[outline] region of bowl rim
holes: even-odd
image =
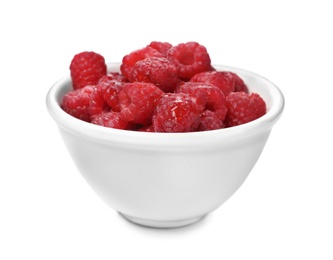
[[[156,147],[159,146],[169,147],[175,145],[179,147],[184,146],[203,146],[221,141],[231,141],[237,138],[245,138],[251,135],[258,134],[264,131],[270,131],[273,126],[279,119],[283,111],[285,103],[283,94],[277,86],[269,80],[258,74],[241,68],[223,65],[211,65],[218,70],[227,70],[232,71],[258,79],[267,85],[267,93],[271,98],[271,103],[265,115],[253,121],[241,125],[228,128],[207,131],[178,133],[139,132],[139,131],[114,129],[100,126],[89,123],[76,118],[66,113],[60,106],[60,98],[65,93],[64,91],[71,83],[70,75],[64,76],[53,84],[47,93],[46,98],[46,104],[48,112],[58,125],[58,127],[87,138],[102,142],[110,142],[116,145],[129,144],[144,145]],[[108,71],[112,71],[119,72],[120,62],[108,62]]]

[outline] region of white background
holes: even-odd
[[[333,72],[332,8],[329,1],[318,0],[314,1],[240,1],[179,1],[127,1],[51,1],[2,1],[0,5],[0,77],[1,149],[0,178],[0,259],[176,259],[333,259],[333,212],[332,122]],[[74,54],[86,50],[99,52],[109,61],[119,61],[128,52],[145,46],[154,40],[175,43],[197,41],[207,47],[213,63],[235,66],[259,73],[272,81],[283,91],[286,101],[285,111],[273,131],[260,159],[244,184],[232,198],[202,221],[194,225],[174,230],[159,230],[140,227],[126,221],[97,197],[75,168],[61,140],[55,123],[46,111],[45,96],[52,84],[69,72],[68,66]]]

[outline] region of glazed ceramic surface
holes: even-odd
[[[213,66],[219,70],[226,70],[236,72],[246,83],[250,91],[259,93],[266,102],[268,109],[266,115],[252,122],[236,127],[210,131],[189,133],[156,133],[140,132],[107,128],[84,122],[73,117],[64,112],[59,105],[64,94],[72,88],[70,77],[65,77],[53,85],[47,95],[47,107],[50,114],[57,124],[61,135],[72,158],[79,171],[92,188],[110,207],[119,212],[130,221],[147,226],[163,228],[176,227],[190,224],[197,221],[220,206],[235,193],[245,180],[258,160],[268,138],[272,128],[279,118],[283,110],[284,104],[284,99],[282,94],[276,86],[268,80],[254,73],[236,68],[224,66]],[[110,71],[119,71],[119,63],[112,63],[108,65]]]

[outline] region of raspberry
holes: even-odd
[[[152,41],[148,46],[153,48],[159,51],[163,56],[164,57],[166,57],[166,55],[168,51],[172,46],[173,45],[167,42]]]
[[[78,89],[83,87],[87,85],[92,85],[96,84],[101,77],[107,73],[107,67],[105,63],[105,60],[103,56],[97,53],[93,52],[82,52],[75,55],[72,60],[70,66],[70,72],[72,80],[73,88]]]
[[[99,81],[91,97],[89,111],[92,117],[107,112],[111,110],[115,112],[119,112],[120,110],[119,102],[118,98],[118,94],[122,88],[123,83],[127,82],[127,79],[122,75],[116,72],[112,72],[107,75],[103,76]]]
[[[142,82],[149,82],[154,84],[158,87],[165,92],[173,92],[176,88],[180,81],[177,74],[177,68],[172,62],[165,58],[157,57],[153,57],[151,58],[147,58],[143,60],[138,61],[133,67],[132,72],[129,78],[131,82],[137,81]]]
[[[95,88],[94,86],[89,85],[85,86],[85,87],[70,91],[70,92],[66,93],[63,97],[61,105],[62,109],[69,114],[77,118],[87,122],[90,122],[89,104],[90,102],[91,96]]]
[[[167,53],[167,58],[175,63],[177,67],[178,73],[179,78],[187,82],[193,76],[198,73],[211,70],[211,62],[210,57],[205,47],[196,42],[188,42],[186,43],[182,43],[172,47]]]
[[[107,127],[119,129],[128,129],[129,125],[128,122],[127,122],[123,120],[122,119],[119,112],[115,112],[111,111],[110,112],[99,114],[101,115],[98,115],[92,119],[91,123],[102,126]]]
[[[121,74],[117,73],[111,73],[105,78],[106,79],[102,81],[101,80],[99,84],[103,84],[104,94],[103,96],[107,103],[112,109],[114,111],[119,112],[120,110],[119,102],[118,98],[118,94],[122,88],[123,84],[129,81]]]
[[[228,127],[240,125],[254,120],[262,116],[266,113],[266,105],[264,100],[256,93],[248,94],[244,92],[231,92],[226,98],[226,103],[228,110],[225,121],[226,126]]]
[[[147,47],[140,49],[134,51],[124,56],[120,68],[121,72],[125,77],[129,79],[131,74],[132,69],[136,62],[143,59],[151,57],[163,57],[163,55],[157,50],[151,47],[147,46]]]
[[[214,130],[224,128],[224,126],[223,122],[217,115],[217,114],[209,110],[205,110],[201,115],[200,119],[200,123],[198,127],[198,131],[203,131]]]
[[[227,109],[225,103],[225,97],[222,91],[217,87],[213,85],[204,83],[194,82],[187,82],[178,88],[178,92],[187,94],[193,97],[199,108],[201,112],[207,111],[208,110],[214,112],[218,118],[222,121],[224,120],[227,112]]]
[[[200,122],[200,114],[199,109],[197,105],[190,96],[184,93],[166,93],[160,100],[156,107],[152,120],[153,126],[156,132],[191,132],[196,130]]]
[[[235,92],[239,92],[242,91],[248,93],[249,93],[247,86],[243,80],[243,79],[240,78],[237,74],[233,72],[228,72],[234,77],[235,83]]]
[[[242,91],[248,93],[248,89],[245,83],[236,73],[229,71],[223,71],[224,76],[230,79],[230,82],[233,82],[234,86],[234,92],[238,92]]]
[[[96,86],[90,98],[89,104],[88,111],[91,117],[92,118],[103,113],[110,111],[111,109],[107,104],[107,103],[103,97],[103,93],[101,88]]]
[[[151,83],[136,82],[132,83],[124,83],[122,90],[119,92],[118,97],[121,110],[121,116],[124,121],[131,122],[134,124],[140,124],[145,125],[150,123],[157,103],[164,94],[164,92],[153,84]]]
[[[209,71],[205,72],[199,73],[193,76],[190,81],[193,82],[199,82],[211,84],[217,87],[222,90],[226,97],[229,93],[236,91],[235,90],[235,79],[233,75],[228,72],[224,71]]]

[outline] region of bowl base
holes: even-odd
[[[185,226],[193,224],[205,217],[205,215],[197,217],[186,219],[169,221],[151,220],[143,219],[130,216],[127,215],[120,212],[119,213],[120,215],[132,223],[147,227],[156,228],[165,228],[163,229],[172,228],[176,228]]]

